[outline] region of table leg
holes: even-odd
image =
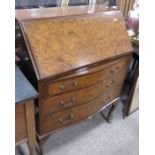
[[[35,123],[34,108],[34,104],[33,100],[29,100],[25,102],[26,119],[27,130],[28,142],[28,146],[30,155],[34,155],[35,146],[36,140],[36,138],[35,133],[36,135],[35,128]]]

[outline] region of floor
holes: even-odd
[[[113,121],[110,125],[104,120],[100,114],[98,114],[90,119],[72,127],[64,129],[50,136],[50,137],[46,142],[44,146],[44,151],[45,151],[44,155],[138,155],[139,153],[139,112],[137,111],[125,119],[122,118],[122,106],[120,103],[116,110],[114,113],[113,117]],[[28,151],[26,143],[19,146],[21,147],[16,148],[16,155],[21,155],[19,154],[28,155]],[[105,115],[109,109],[105,109],[104,111]]]

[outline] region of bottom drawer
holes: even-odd
[[[91,101],[85,104],[78,106],[77,107],[62,111],[63,112],[58,112],[54,114],[52,114],[40,120],[40,135],[47,134],[47,133],[57,129],[77,122],[88,117],[93,114],[100,110],[100,109],[108,103],[113,100],[117,97],[118,97],[120,92],[121,86],[119,85],[120,86],[113,87],[113,89],[106,93]]]

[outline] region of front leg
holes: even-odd
[[[112,115],[117,106],[119,102],[119,100],[116,100],[112,105],[108,114],[106,118],[106,120],[108,123],[112,123]]]
[[[43,155],[43,147],[44,141],[42,140],[41,140],[38,142],[39,150],[40,153],[38,154]]]
[[[43,154],[44,151],[43,146],[45,142],[48,138],[50,136],[47,136],[43,138],[39,139],[38,135],[37,137],[37,142],[39,149],[39,155],[43,155],[44,153]]]
[[[111,107],[109,111],[107,116],[105,116],[101,111],[101,114],[105,120],[109,123],[112,123],[112,115],[117,106],[119,102],[119,100],[117,100],[113,102]]]

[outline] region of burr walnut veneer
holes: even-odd
[[[120,11],[110,8],[95,6],[93,11],[90,12],[90,8],[87,6],[83,7],[53,8],[43,9],[21,10],[16,11],[16,17],[19,22],[34,69],[36,75],[39,97],[37,106],[38,110],[38,114],[36,118],[38,137],[41,139],[60,128],[78,123],[79,122],[100,111],[108,105],[112,105],[107,118],[109,119],[114,109],[119,98],[119,94],[123,83],[130,60],[132,49]]]

